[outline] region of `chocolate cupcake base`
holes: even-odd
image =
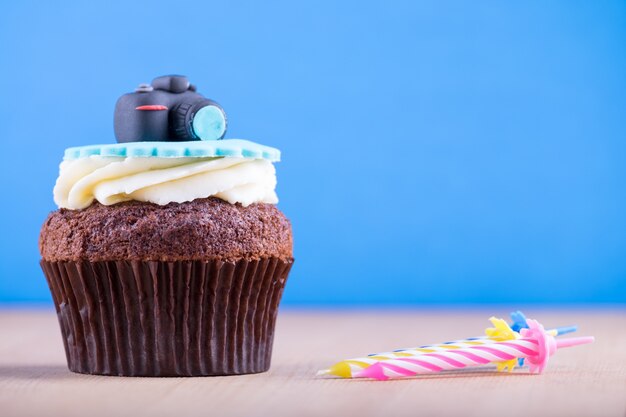
[[[269,370],[275,323],[279,303],[292,262],[273,257],[254,261],[242,260],[234,262],[206,261],[40,261],[52,293],[62,333],[69,369],[74,372],[89,374],[125,376],[210,376],[257,373]]]

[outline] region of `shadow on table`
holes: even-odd
[[[66,365],[0,365],[0,380],[17,379],[60,380],[74,378],[78,375],[69,371]]]

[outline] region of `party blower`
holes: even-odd
[[[547,332],[541,324],[534,320],[527,320],[528,328],[520,330],[521,338],[453,349],[446,351],[425,353],[416,356],[382,360],[354,373],[353,378],[370,378],[378,380],[385,380],[461,369],[506,361],[513,362],[525,357],[531,373],[542,373],[545,369],[549,359],[559,349],[594,342],[594,337],[582,337],[562,339],[557,340],[553,335]]]
[[[510,314],[512,321],[510,327],[503,319],[489,318],[494,327],[485,329],[485,335],[445,342],[438,344],[424,345],[419,347],[399,349],[394,351],[371,354],[363,357],[349,359],[336,363],[329,368],[318,372],[318,376],[329,375],[345,378],[350,378],[362,370],[382,360],[389,360],[404,357],[410,357],[423,354],[445,351],[479,345],[485,345],[500,341],[513,340],[520,337],[518,331],[523,328],[528,328],[527,319],[521,311],[515,311]],[[500,361],[496,363],[498,370],[503,370],[507,368],[512,371],[516,364],[523,365],[523,357],[518,360],[508,361]],[[576,325],[553,328],[547,331],[550,335],[555,336],[578,330]]]

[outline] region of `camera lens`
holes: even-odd
[[[193,117],[192,128],[195,135],[202,140],[215,140],[220,139],[223,137],[226,130],[226,120],[224,112],[217,106],[213,105],[206,105],[198,110]]]
[[[172,133],[176,140],[214,140],[221,139],[226,132],[227,122],[225,114],[219,105],[211,100],[204,99],[194,102],[183,102],[174,107],[170,113],[170,118]]]

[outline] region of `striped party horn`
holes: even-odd
[[[351,378],[353,374],[362,370],[382,360],[389,360],[401,357],[410,357],[427,353],[432,353],[478,345],[484,345],[493,343],[497,341],[513,340],[519,338],[519,333],[513,331],[509,325],[503,320],[492,317],[490,320],[495,327],[486,329],[486,336],[473,337],[446,342],[438,344],[424,345],[419,347],[394,350],[394,351],[371,354],[364,357],[348,359],[337,363],[328,368],[317,373],[318,376],[329,375],[345,378]],[[503,361],[497,363],[498,370],[503,370],[508,368],[511,372],[517,363],[516,361]],[[512,318],[514,314],[519,313],[516,317],[518,319],[523,318],[523,324],[524,328],[528,328],[525,316],[520,311],[511,313]],[[558,329],[547,330],[553,335],[559,334]],[[518,320],[517,324],[521,324]]]
[[[487,345],[500,341],[514,340],[520,338],[520,334],[512,329],[503,319],[492,317],[490,319],[493,327],[485,329],[485,336],[473,338],[464,339],[453,342],[447,342],[437,345],[431,345],[431,348],[404,349],[391,352],[387,352],[386,358],[379,355],[369,355],[369,357],[379,358],[383,360],[395,359],[397,357],[409,357],[437,351],[443,351],[451,349],[459,349],[479,345]],[[512,371],[518,363],[517,359],[516,360],[500,361],[496,363],[498,370],[502,371],[506,369]]]
[[[444,343],[436,345],[427,345],[420,347],[373,354],[363,357],[344,360],[333,365],[327,369],[318,372],[317,376],[329,375],[338,376],[344,378],[350,378],[362,370],[379,362],[384,361],[407,357],[411,357],[428,353],[443,352],[453,349],[459,349],[471,346],[480,345],[487,345],[495,342],[495,340],[480,338],[467,339]]]
[[[527,320],[529,327],[521,330],[521,339],[495,342],[488,345],[473,346],[441,352],[426,353],[413,357],[404,357],[380,361],[356,373],[353,377],[360,378],[370,378],[378,380],[407,377],[423,374],[429,374],[484,365],[494,362],[507,361],[514,361],[520,358],[526,358],[531,373],[540,373],[544,371],[550,357],[560,348],[570,347],[593,342],[594,337],[582,337],[557,340],[543,328],[543,326],[534,320]]]

